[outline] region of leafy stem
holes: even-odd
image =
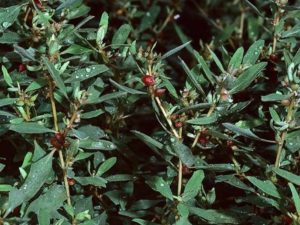
[[[280,160],[282,153],[283,148],[285,140],[288,131],[287,129],[283,131],[282,132],[280,135],[280,140],[279,138],[276,154],[275,168],[278,168],[280,164]],[[293,117],[293,112],[296,101],[296,99],[294,95],[291,99],[291,101],[288,107],[288,111],[287,114],[285,121],[286,123],[290,123]]]
[[[53,92],[54,88],[53,81],[48,77],[49,95],[50,98],[52,111],[54,124],[55,130],[57,132],[59,132],[58,123],[56,106],[54,97]],[[66,166],[62,151],[63,150],[58,150],[60,162],[63,172],[63,174],[64,184],[67,196],[67,202],[69,206],[72,206],[70,194],[70,190],[67,177],[66,170],[67,169]]]

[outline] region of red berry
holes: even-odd
[[[154,76],[150,75],[144,75],[142,78],[142,82],[143,82],[145,86],[152,86],[156,83],[155,82]]]
[[[163,96],[166,91],[166,89],[162,88],[158,88],[160,89],[155,89],[154,95],[156,96],[154,97],[159,97]]]
[[[24,64],[19,64],[18,71],[21,72],[25,71],[26,69],[26,65]]]
[[[179,121],[175,123],[175,127],[177,128],[181,128],[183,126],[183,122]]]

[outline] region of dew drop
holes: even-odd
[[[253,53],[256,55],[258,55],[258,52]]]
[[[8,22],[3,22],[2,25],[5,29],[6,28],[10,26],[11,24]]]
[[[75,76],[76,79],[80,78],[78,77],[80,76]]]
[[[165,185],[162,183],[159,185],[162,187]]]
[[[86,68],[86,72],[88,73],[91,72],[91,68]]]

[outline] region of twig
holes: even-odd
[[[280,139],[278,143],[276,154],[275,168],[278,168],[280,164],[280,159],[281,157],[284,144],[287,133],[287,130],[285,130],[281,133],[280,138]],[[289,105],[287,115],[285,120],[288,124],[292,119],[293,115],[293,111],[295,104],[295,100],[296,102],[295,96],[293,96]]]
[[[54,97],[53,93],[54,87],[53,82],[48,76],[49,94],[49,95],[51,103],[53,118],[55,130],[57,132],[59,132],[57,116],[56,106]],[[63,171],[64,183],[65,188],[67,196],[67,202],[69,206],[72,206],[70,194],[70,190],[67,178],[66,169],[66,165],[64,159],[63,154],[61,150],[58,151],[59,155],[60,163]]]
[[[192,144],[191,148],[194,148],[195,147],[197,143],[199,138],[200,138],[201,132],[201,131],[200,129],[196,136]],[[216,104],[212,104],[207,114],[207,117],[211,116],[211,115],[214,111],[216,107]]]

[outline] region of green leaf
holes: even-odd
[[[136,218],[132,220],[134,222],[141,225],[159,225],[159,224],[147,221],[142,219]]]
[[[97,117],[102,114],[106,112],[105,111],[101,109],[97,109],[92,111],[87,112],[83,112],[81,115],[81,119],[89,119]]]
[[[97,104],[107,101],[118,98],[123,97],[127,95],[127,93],[123,91],[117,91],[119,92],[115,92],[107,94],[106,94],[102,96],[96,100],[94,100],[87,103],[89,104]]]
[[[151,148],[155,147],[156,148],[161,149],[163,148],[163,144],[157,141],[151,137],[141,132],[134,130],[130,131],[135,135]]]
[[[228,129],[232,131],[237,134],[253,139],[266,142],[271,143],[275,142],[273,141],[261,138],[254,134],[250,129],[242,128],[239,127],[233,124],[229,123],[223,123],[222,125]]]
[[[300,24],[297,23],[297,24],[290,29],[286,31],[281,34],[281,38],[286,38],[295,37],[299,37],[300,35]]]
[[[169,145],[174,152],[175,152],[178,157],[182,162],[185,165],[189,167],[193,165],[195,161],[195,158],[192,153],[191,149],[182,143],[177,139],[173,137],[171,137],[170,141],[170,145]]]
[[[2,71],[4,79],[8,86],[13,87],[13,82],[6,68],[4,68],[6,67],[2,65]]]
[[[258,15],[264,18],[266,17],[258,10],[256,6],[251,3],[250,1],[246,0],[243,1]]]
[[[50,129],[43,126],[38,123],[32,122],[21,122],[23,123],[15,124],[10,125],[9,129],[16,132],[21,133],[31,134],[48,133],[55,133],[55,131]]]
[[[24,202],[26,202],[36,195],[36,194],[41,188],[48,178],[52,170],[52,162],[54,151],[51,152],[51,153],[31,165],[30,171],[25,181],[22,186],[18,189],[14,188],[14,189],[10,191],[9,196],[8,203],[8,207],[6,213],[4,217],[5,217],[15,208]]]
[[[201,189],[202,182],[204,178],[204,173],[202,170],[198,170],[194,172],[192,176],[189,180],[186,185],[183,193],[182,196],[183,201],[188,201],[196,197],[200,191]]]
[[[224,73],[226,72],[221,62],[215,53],[208,47],[208,49],[213,59],[217,66],[223,74]]]
[[[194,51],[194,55],[196,58],[198,62],[202,68],[207,78],[210,82],[211,84],[215,84],[216,82],[215,75],[212,73],[207,64],[201,55],[196,51]]]
[[[3,44],[16,44],[20,42],[21,42],[22,39],[21,38],[18,33],[7,31],[1,35],[0,38],[0,43]]]
[[[8,192],[12,190],[13,188],[14,187],[8,184],[0,184],[0,192]]]
[[[84,47],[76,44],[74,44],[70,46],[60,54],[68,54],[77,55],[89,53],[93,52],[93,50],[89,48]]]
[[[27,87],[25,91],[26,92],[37,90],[42,88],[43,87],[47,85],[47,81],[44,77],[40,77],[36,79],[31,83]]]
[[[31,212],[35,212],[38,216],[40,214],[40,210],[46,210],[46,214],[47,220],[51,218],[56,211],[58,209],[62,206],[67,197],[65,189],[62,185],[56,185],[54,184],[42,195],[38,198],[32,202],[31,202],[26,211],[26,215],[27,215]]]
[[[228,65],[228,71],[233,71],[234,69],[238,69],[240,66],[242,62],[244,52],[244,48],[243,47],[239,47],[241,48],[238,48],[230,60],[229,64]]]
[[[75,180],[82,185],[91,185],[99,187],[106,187],[106,183],[108,182],[104,179],[100,177],[74,177]]]
[[[251,187],[250,187],[244,183],[238,178],[233,175],[220,175],[218,176],[217,176],[215,181],[216,183],[223,182],[224,182],[233,186],[247,191],[254,192],[256,191]]]
[[[176,54],[178,52],[183,49],[187,46],[190,45],[191,41],[189,41],[185,43],[167,52],[163,55],[162,54],[161,60],[163,60],[171,56],[172,55]]]
[[[115,157],[111,157],[113,158],[110,158],[104,161],[100,166],[96,173],[96,176],[100,176],[102,175],[114,166],[117,161],[117,158]]]
[[[251,176],[247,176],[247,179],[254,185],[262,191],[267,194],[276,198],[281,198],[280,194],[277,189],[275,185],[269,180],[265,180],[263,181],[255,177]]]
[[[208,117],[206,116],[198,118],[188,120],[187,123],[193,124],[196,125],[206,125],[211,124],[216,122],[218,118],[216,114],[212,114],[212,115]]]
[[[244,90],[258,77],[267,64],[266,62],[262,62],[255,65],[254,65],[249,68],[244,72],[235,80],[233,84],[233,88],[227,93],[231,94],[234,94]]]
[[[108,16],[107,12],[103,12],[101,16],[98,32],[97,30],[96,42],[98,43],[99,46],[101,44],[107,32],[109,20],[109,16]]]
[[[300,176],[294,174],[288,171],[278,168],[273,167],[272,170],[278,175],[292,183],[300,186]]]
[[[159,15],[161,9],[157,4],[153,4],[145,13],[145,14],[140,23],[139,29],[138,27],[139,32],[142,32],[149,28],[151,28],[154,24],[155,21]]]
[[[16,102],[17,98],[3,98],[1,99],[0,100],[0,107],[10,105],[12,105]]]
[[[120,90],[131,94],[140,94],[144,95],[148,93],[144,92],[143,92],[135,89],[129,88],[125,86],[119,84],[113,80],[111,79],[108,80],[112,83],[113,87],[114,86]]]
[[[175,23],[173,23],[174,27],[175,30],[178,36],[181,41],[181,43],[187,43],[189,40],[189,38],[185,35],[180,27],[181,26],[179,26]],[[188,51],[192,54],[193,54],[193,50],[194,51],[191,45],[187,45],[186,47]]]
[[[298,151],[299,149],[300,151],[300,130],[295,130],[297,131],[288,132],[287,136],[286,134],[285,144],[286,148],[290,151],[294,153]]]
[[[61,77],[60,76],[59,72],[51,62],[46,58],[43,59],[43,60],[52,78],[53,79],[60,90],[68,100],[67,91],[67,90],[63,81]]]
[[[12,25],[13,25],[15,21],[16,21],[19,14],[20,13],[21,5],[17,5],[13,6],[5,8],[0,8],[0,30],[1,34],[3,32]]]
[[[72,83],[77,81],[81,81],[80,82],[91,78],[96,76],[97,75],[108,71],[109,69],[106,65],[102,64],[98,65],[92,65],[87,67],[83,69],[76,70],[69,79],[66,80],[66,83]]]
[[[201,86],[199,82],[198,82],[194,76],[195,76],[192,72],[188,67],[185,62],[181,59],[180,58],[180,62],[184,70],[188,76],[192,83],[199,92],[203,95],[205,95],[204,91]]]
[[[128,24],[124,24],[116,31],[112,39],[112,48],[115,49],[120,47],[120,45],[122,45],[127,41],[129,34],[131,30],[131,26]]]
[[[274,93],[272,93],[261,97],[261,100],[264,102],[268,102],[277,101],[286,100],[290,98],[291,97],[290,95],[286,95]]]
[[[154,190],[160,193],[165,197],[171,200],[173,200],[173,195],[170,187],[168,183],[164,181],[162,177],[150,177],[150,178],[146,180],[146,183]]]
[[[81,148],[92,150],[104,150],[109,151],[114,150],[118,147],[113,143],[109,141],[103,140],[94,141],[89,139],[87,140],[80,140],[79,145],[80,149]]]
[[[262,50],[264,46],[264,40],[258,40],[252,44],[247,51],[245,55],[243,60],[243,64],[247,65],[251,65],[255,64],[255,63],[259,57]]]
[[[298,193],[295,187],[292,183],[288,183],[290,189],[292,193],[292,197],[297,213],[300,214],[300,198]]]
[[[231,214],[225,211],[222,211],[210,209],[204,209],[193,207],[189,207],[189,209],[190,213],[197,216],[206,221],[210,224],[241,224],[239,220],[240,219],[237,219],[235,215],[231,215]]]

